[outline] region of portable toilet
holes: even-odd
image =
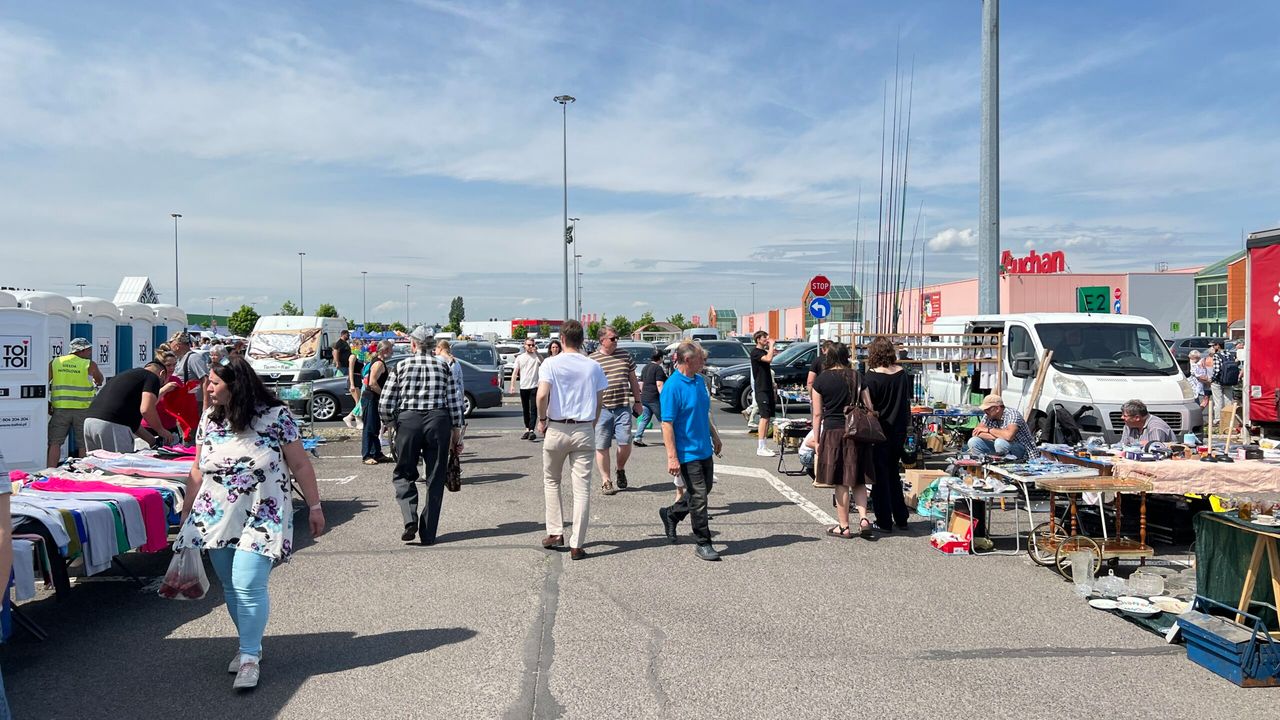
[[[43,469],[46,465],[46,448],[48,441],[48,407],[49,349],[47,316],[43,312],[17,307],[16,299],[13,306],[0,307],[0,450],[9,469]]]
[[[133,368],[141,367],[154,358],[154,337],[155,313],[148,305],[135,302],[116,303],[121,316],[117,328],[117,372]]]
[[[44,334],[48,339],[50,360],[67,354],[69,341],[74,337],[71,333],[71,323],[75,312],[70,300],[63,296],[46,292],[22,292],[16,294],[19,307],[45,314],[46,330]]]
[[[153,341],[153,347],[158,347],[167,342],[172,335],[186,328],[187,318],[185,311],[175,306],[167,304],[150,304],[149,307],[153,310],[155,318]]]
[[[97,365],[104,378],[110,378],[116,374],[116,344],[117,326],[120,321],[120,312],[114,304],[104,299],[91,297],[70,297],[74,312],[72,319],[72,336],[89,339],[93,346],[91,358]]]
[[[15,308],[20,307],[16,296],[4,291],[0,291],[0,308]]]

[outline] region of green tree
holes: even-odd
[[[461,295],[452,299],[448,315],[449,322],[444,328],[444,332],[452,332],[456,334],[462,334],[461,325],[465,318],[464,298]]]
[[[651,311],[647,311],[639,317],[635,322],[635,327],[632,329],[638,329],[653,323],[656,320]]]
[[[387,329],[399,332],[404,333],[408,332],[408,328],[402,323],[397,321],[391,323]]]
[[[519,325],[512,330],[512,338],[518,340],[524,340],[528,335],[528,331],[527,327],[523,325]]]
[[[541,338],[549,338],[551,331],[551,326],[547,323],[541,323],[538,327],[538,336]]]
[[[301,310],[289,300],[286,300],[281,307],[278,314],[282,315],[299,316],[302,314]]]
[[[619,314],[615,316],[609,324],[613,327],[619,336],[624,338],[629,336],[634,327],[632,322],[624,316]]]
[[[603,326],[602,321],[594,320],[587,325],[586,332],[588,338],[598,338],[600,334],[600,331]]]
[[[365,325],[366,332],[373,333],[382,332],[386,330],[386,324],[375,322],[370,322]]]
[[[667,322],[672,324],[682,329],[687,329],[693,327],[692,324],[687,321],[682,313],[677,313],[667,318]]]
[[[252,306],[248,305],[241,305],[240,308],[230,315],[228,319],[228,327],[233,334],[241,336],[247,336],[253,329],[260,316]]]
[[[339,317],[339,313],[336,308],[336,307],[329,303],[324,303],[319,306],[315,312],[316,316],[335,318]]]

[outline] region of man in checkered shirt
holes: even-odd
[[[463,447],[461,436],[464,418],[460,378],[455,377],[446,363],[430,354],[433,336],[424,326],[417,326],[410,335],[412,356],[398,364],[387,380],[379,400],[378,411],[383,422],[397,425],[395,441],[397,459],[392,478],[404,522],[403,541],[412,541],[416,534],[423,545],[433,545],[436,537],[450,450],[460,453]],[[421,457],[427,471],[427,506],[418,516],[417,464]]]

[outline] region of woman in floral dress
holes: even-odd
[[[233,687],[240,689],[256,687],[260,672],[261,644],[269,612],[267,581],[274,562],[287,560],[292,551],[293,519],[290,476],[297,481],[309,507],[309,524],[312,536],[319,536],[326,528],[314,470],[299,440],[298,426],[287,408],[268,391],[246,360],[231,356],[214,364],[207,379],[210,402],[197,430],[197,455],[192,467],[175,552],[207,550],[212,565],[223,586],[227,607],[239,634],[240,648],[227,670],[237,674]]]

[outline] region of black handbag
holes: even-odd
[[[450,448],[446,475],[445,486],[448,491],[453,492],[459,491],[461,487],[461,467],[459,454]]]
[[[887,439],[876,414],[863,405],[861,396],[862,392],[861,379],[857,372],[851,370],[848,376],[851,398],[845,409],[845,439],[860,443],[873,444],[883,442]],[[859,378],[856,386],[852,383],[855,377]]]

